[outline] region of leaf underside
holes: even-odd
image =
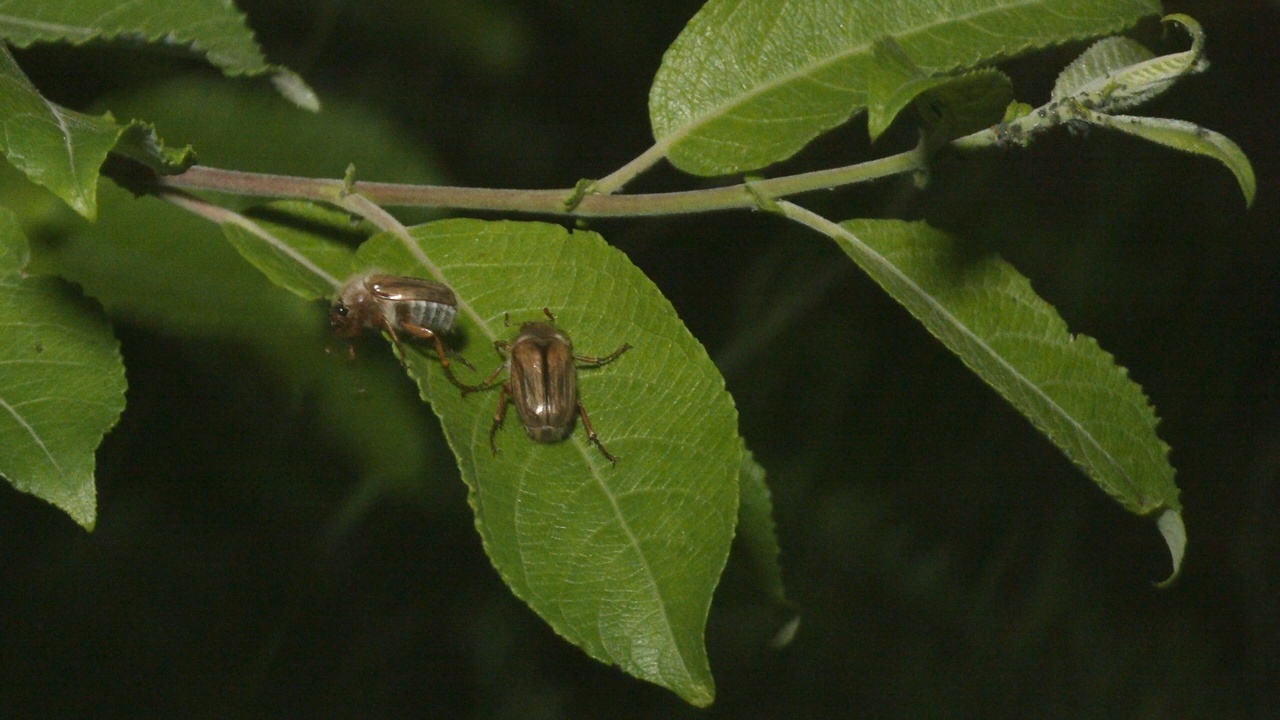
[[[1106,491],[1133,513],[1145,515],[1167,508],[1180,510],[1173,470],[1167,460],[1168,447],[1156,435],[1157,418],[1141,389],[1092,338],[1071,334],[1051,306],[1035,294],[1026,278],[995,255],[973,257],[951,236],[924,223],[882,220],[855,220],[840,224],[850,235],[836,239],[848,253],[952,351],[1015,406]]]
[[[1026,278],[997,256],[968,254],[953,237],[924,223],[887,220],[853,220],[839,225],[843,232],[832,233],[838,244],[873,278],[977,374],[1022,413],[1098,485],[1129,511],[1144,516],[1181,510],[1167,445],[1156,435],[1157,417],[1140,387],[1092,338],[1072,334],[1051,306],[1035,294]],[[1170,544],[1177,572],[1182,550]]]

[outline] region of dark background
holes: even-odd
[[[1166,2],[1204,23],[1212,67],[1137,112],[1198,122],[1236,140],[1253,161],[1260,189],[1248,211],[1230,174],[1218,164],[1103,132],[1051,135],[1030,148],[939,159],[925,191],[898,180],[799,198],[832,217],[921,217],[1001,252],[1078,331],[1096,338],[1152,397],[1181,487],[1190,543],[1182,579],[1169,590],[1152,588],[1168,571],[1168,556],[1151,522],[1126,514],[824,239],[751,212],[592,223],[657,282],[724,372],[748,442],[770,475],[788,590],[804,615],[796,641],[779,652],[766,644],[786,614],[751,595],[733,558],[713,608],[707,637],[719,698],[706,712],[593,661],[557,637],[505,589],[482,552],[460,481],[436,428],[426,435],[430,469],[417,492],[355,493],[356,461],[319,424],[312,397],[276,377],[250,347],[117,318],[130,384],[128,409],[99,452],[99,524],[89,535],[44,502],[0,488],[0,717],[558,717],[1265,718],[1280,700],[1280,529],[1280,244],[1275,177],[1279,7],[1274,3]],[[649,146],[646,91],[663,51],[700,4],[692,0],[656,2],[241,2],[270,59],[300,71],[326,100],[360,104],[418,147],[442,178],[461,185],[544,188],[606,174]],[[36,84],[57,101],[84,108],[176,78],[214,78],[197,63],[108,49],[52,47],[18,54]],[[911,131],[903,126],[869,147],[862,117],[770,173],[842,164],[907,148]],[[1005,63],[1020,98],[1039,103],[1080,46]],[[284,172],[343,138],[281,139],[276,153],[230,167]],[[704,186],[662,166],[632,188],[656,190]],[[1137,35],[1163,52],[1184,49],[1186,38],[1146,23]]]

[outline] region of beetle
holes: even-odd
[[[507,358],[481,385],[463,388],[463,395],[493,387],[494,378],[504,369],[508,369],[508,378],[501,386],[489,437],[492,453],[497,454],[495,435],[504,422],[509,397],[515,406],[527,435],[536,442],[553,443],[569,436],[575,416],[580,416],[588,438],[612,464],[617,458],[606,450],[593,428],[578,395],[575,361],[593,367],[613,361],[632,346],[624,343],[611,354],[600,358],[574,355],[570,337],[555,325],[555,318],[547,307],[542,309],[551,322],[524,322],[512,342],[495,341],[495,349],[507,353]]]
[[[330,323],[336,337],[349,338],[359,335],[365,328],[376,328],[387,333],[398,350],[402,367],[404,363],[405,352],[396,331],[401,331],[411,336],[432,341],[448,378],[457,386],[467,388],[451,372],[449,357],[439,336],[453,330],[457,309],[457,297],[447,285],[417,278],[371,272],[352,276],[340,289],[330,311]],[[459,356],[458,360],[470,368],[469,362]]]

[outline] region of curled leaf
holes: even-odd
[[[1078,115],[1088,123],[1111,129],[1178,150],[1208,157],[1220,162],[1232,172],[1240,187],[1248,206],[1252,205],[1256,192],[1256,178],[1249,159],[1235,142],[1219,133],[1183,120],[1122,115],[1109,115],[1095,112],[1082,108],[1077,108]]]

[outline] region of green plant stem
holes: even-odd
[[[659,142],[617,170],[598,180],[595,185],[595,191],[606,196],[619,190],[638,175],[654,165],[665,156],[667,145]]]
[[[703,190],[650,194],[616,195],[586,194],[576,206],[568,209],[563,201],[574,189],[535,190],[493,189],[399,184],[358,181],[350,185],[340,179],[308,178],[234,171],[195,165],[179,175],[158,177],[157,181],[162,188],[214,191],[243,196],[302,198],[341,205],[345,192],[353,192],[380,206],[412,206],[580,217],[624,217],[669,215],[758,208],[762,198],[773,198],[859,183],[921,169],[926,160],[918,148],[854,165]]]
[[[241,214],[180,191],[169,189],[162,189],[155,193],[158,198],[219,225],[234,225],[242,228],[265,242],[335,288],[341,285],[341,279],[334,277],[318,266],[287,243],[281,241],[251,219]]]

